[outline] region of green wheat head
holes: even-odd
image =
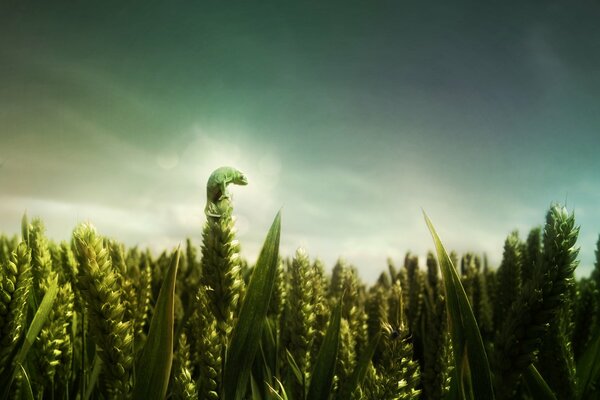
[[[0,281],[2,289],[0,293],[0,371],[1,374],[5,369],[13,367],[10,365],[12,355],[15,347],[23,335],[26,325],[28,298],[33,288],[33,283],[30,266],[31,258],[31,252],[25,242],[21,242],[11,254],[10,261],[1,266]]]
[[[99,355],[105,365],[111,365],[110,369],[105,370],[107,377],[106,385],[109,396],[113,398],[123,398],[129,395],[131,383],[131,371],[133,360],[133,340],[132,321],[125,319],[126,308],[123,304],[125,295],[119,284],[122,278],[112,264],[108,249],[105,245],[103,239],[91,225],[85,223],[78,226],[73,233],[79,261],[79,274],[77,278],[78,287],[84,298],[90,325],[90,332],[100,351]]]
[[[201,283],[211,289],[206,291],[210,306],[218,322],[219,329],[224,337],[230,333],[237,308],[244,289],[244,283],[241,273],[240,247],[235,235],[234,219],[232,215],[232,207],[228,200],[223,200],[220,205],[221,218],[208,218],[203,231],[202,258],[202,274]]]
[[[542,341],[548,330],[549,324],[558,322],[557,315],[566,302],[566,297],[574,284],[573,272],[577,264],[576,258],[578,250],[575,246],[579,230],[575,225],[574,216],[566,211],[563,207],[553,206],[547,214],[544,232],[544,242],[542,260],[529,284],[525,287],[510,308],[495,340],[493,362],[495,373],[495,386],[498,398],[512,398],[525,369],[537,360]]]
[[[173,362],[173,377],[172,381],[173,391],[173,398],[181,400],[193,399],[198,398],[197,383],[192,379],[193,369],[191,358],[190,346],[187,342],[187,336],[183,332],[179,338],[177,349]]]
[[[289,351],[300,370],[304,375],[304,381],[309,379],[311,347],[315,332],[315,321],[314,284],[316,280],[316,274],[304,249],[298,248],[288,270],[289,280],[287,286],[287,294],[284,321],[282,328],[282,346]],[[303,383],[294,384],[294,391],[298,397],[304,392]]]
[[[197,382],[197,388],[200,398],[207,399],[218,399],[220,391],[222,367],[222,358],[223,344],[217,326],[218,323],[209,305],[209,301],[208,292],[212,289],[205,287],[200,287],[197,292],[195,301],[196,309],[189,322],[188,333],[188,338],[190,339],[191,365],[198,373],[195,377]]]

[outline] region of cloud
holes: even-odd
[[[173,82],[157,88],[137,86],[120,74],[122,68],[111,69],[51,50],[15,51],[24,71],[6,85],[3,134],[0,155],[0,229],[17,233],[22,211],[44,218],[51,236],[66,239],[77,222],[89,219],[103,232],[131,244],[147,244],[156,249],[173,246],[188,236],[199,242],[204,219],[205,185],[210,173],[219,166],[231,165],[247,173],[250,185],[232,188],[242,253],[253,262],[275,213],[283,206],[282,252],[290,256],[298,245],[305,246],[311,256],[323,258],[330,266],[341,255],[358,266],[366,279],[372,280],[384,269],[387,256],[401,261],[407,249],[423,257],[433,246],[421,213],[421,207],[430,215],[448,250],[487,252],[493,265],[499,265],[504,237],[517,227],[524,238],[529,228],[541,224],[550,201],[568,191],[581,221],[582,266],[591,267],[597,228],[600,224],[598,180],[593,177],[577,182],[552,153],[534,154],[551,139],[541,129],[540,142],[528,147],[520,147],[527,139],[506,136],[484,140],[468,125],[468,115],[492,115],[487,108],[455,102],[465,87],[450,92],[451,99],[422,90],[436,80],[426,73],[421,78],[427,85],[384,80],[384,91],[372,80],[361,81],[367,90],[358,93],[344,74],[325,88],[316,81],[272,90],[272,97],[245,87],[228,95],[219,89],[221,82],[208,85],[223,110],[207,112],[208,94],[198,109],[187,104],[200,98],[195,91],[181,91],[180,103],[170,104],[157,90],[164,90],[177,99]],[[554,99],[569,84],[571,71],[557,53],[543,25],[533,27],[526,39],[530,65],[542,94]],[[198,115],[196,125],[183,129],[189,121],[179,119],[180,107]],[[392,95],[386,90],[408,86],[412,90]],[[558,172],[570,179],[559,183],[553,175]],[[513,147],[521,149],[520,159],[511,156]],[[498,89],[498,82],[486,82],[485,88]],[[506,140],[507,146],[498,150],[494,145]],[[239,83],[246,79],[234,69]],[[490,121],[486,119],[480,127],[487,129]],[[424,70],[414,63],[410,68]],[[246,104],[257,97],[257,104]],[[528,163],[537,157],[539,164]]]
[[[574,82],[574,77],[569,67],[561,58],[558,51],[554,50],[551,32],[549,27],[541,23],[537,23],[529,28],[529,33],[525,38],[525,45],[529,52],[529,64],[534,73],[531,75],[536,83],[544,99],[549,100],[554,100],[563,96],[565,91],[573,86]]]

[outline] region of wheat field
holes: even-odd
[[[240,244],[236,238],[234,205],[228,197],[217,199],[218,216],[207,217],[201,238],[188,238],[180,248],[167,250],[155,257],[148,249],[127,248],[116,239],[105,237],[87,222],[75,227],[70,242],[55,242],[46,236],[43,220],[24,217],[20,236],[0,236],[0,388],[3,399],[317,399],[588,399],[600,397],[596,387],[600,373],[600,325],[598,321],[600,297],[600,241],[593,275],[576,280],[578,230],[574,215],[561,206],[552,204],[542,225],[520,235],[516,230],[506,237],[501,265],[492,267],[480,254],[446,252],[429,218],[423,218],[434,238],[424,266],[416,255],[408,253],[403,260],[389,260],[374,285],[362,283],[355,267],[340,260],[329,270],[306,249],[299,248],[291,258],[278,254],[282,215],[276,215],[257,261],[240,258]]]

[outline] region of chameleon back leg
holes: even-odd
[[[205,213],[208,217],[219,218],[223,215],[219,214],[217,208],[215,204],[211,202],[208,202],[206,206],[204,212],[205,210]]]

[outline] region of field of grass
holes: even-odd
[[[363,284],[354,267],[339,261],[328,274],[321,262],[299,248],[291,259],[279,257],[281,214],[276,215],[257,261],[241,259],[230,198],[216,194],[199,245],[189,238],[182,248],[165,251],[156,258],[146,249],[126,248],[117,241],[103,236],[89,223],[75,227],[71,241],[56,243],[47,238],[42,220],[23,218],[21,237],[0,236],[0,398],[28,399],[342,399],[599,399],[596,385],[600,376],[600,325],[598,321],[600,298],[600,242],[593,276],[576,280],[578,226],[573,215],[557,204],[547,211],[545,223],[522,237],[514,231],[505,239],[502,263],[495,269],[480,255],[447,253],[427,216],[424,220],[432,234],[432,251],[422,266],[412,253],[398,264],[391,260],[374,285]]]

